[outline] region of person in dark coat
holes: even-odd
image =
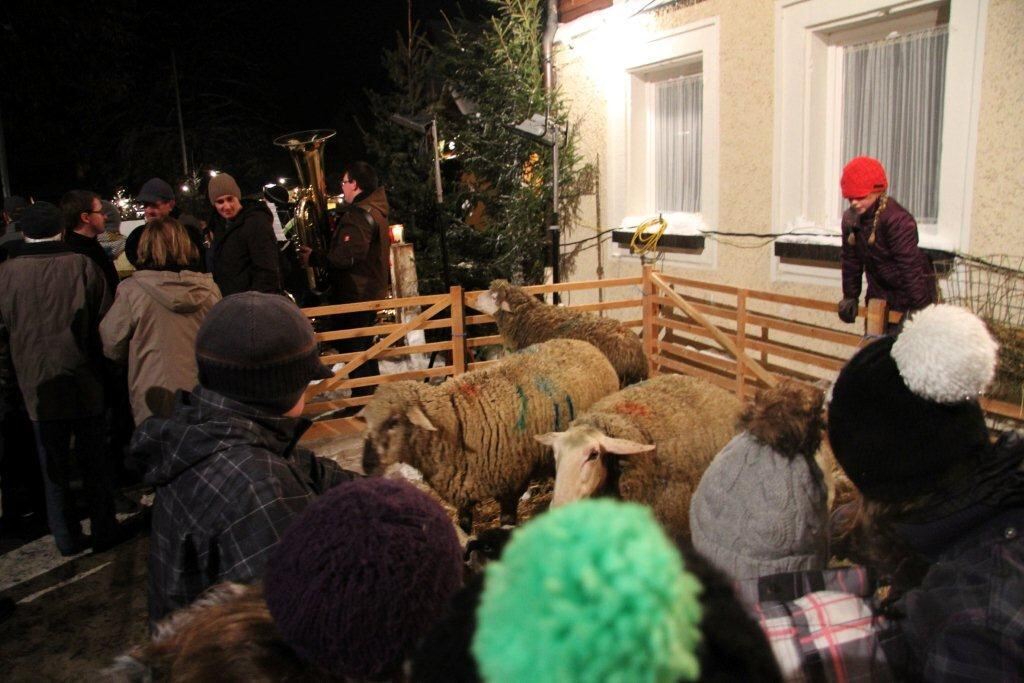
[[[269,553],[291,521],[321,492],[354,476],[295,444],[311,422],[300,417],[304,406],[303,393],[310,382],[333,376],[321,362],[311,324],[290,300],[280,295],[246,292],[224,298],[214,306],[197,332],[196,347],[199,384],[192,392],[179,392],[171,418],[150,418],[136,430],[131,453],[149,465],[144,480],[155,488],[149,563],[149,617],[152,624],[171,612],[190,603],[209,587],[224,581],[250,582],[262,577]]]
[[[65,234],[64,240],[70,250],[88,257],[99,267],[103,274],[110,292],[115,292],[120,280],[114,264],[97,238],[105,232],[106,216],[100,197],[93,192],[82,190],[73,190],[66,193],[61,200],[61,210],[63,217]]]
[[[28,415],[32,420],[45,487],[48,522],[60,553],[73,556],[87,547],[73,502],[70,472],[72,438],[84,481],[95,550],[107,547],[121,538],[115,520],[109,462],[104,453],[104,396],[98,322],[111,304],[112,295],[99,268],[87,257],[71,252],[62,240],[60,211],[50,203],[40,201],[24,212],[20,224],[26,240],[17,257],[0,264],[0,336],[6,340],[0,349],[9,353]]]
[[[841,259],[843,298],[838,307],[839,318],[851,324],[856,319],[863,275],[867,277],[867,298],[885,299],[890,310],[906,313],[918,310],[936,301],[935,273],[929,258],[918,246],[917,224],[912,215],[887,194],[888,182],[884,168],[878,160],[864,156],[854,158],[845,166],[841,180],[842,195],[850,201],[850,207],[843,213]]]
[[[210,180],[208,191],[211,204],[223,221],[214,223],[213,266],[214,280],[225,296],[245,291],[276,293],[281,291],[278,251],[271,212],[263,201],[242,201],[239,187],[233,178],[225,173],[221,173]]]
[[[885,655],[898,680],[1018,680],[1024,669],[1024,447],[1021,434],[1009,431],[993,443],[978,398],[995,376],[997,345],[981,320],[965,309],[938,304],[913,314],[898,337],[885,337],[860,350],[842,370],[834,386],[828,417],[828,435],[836,459],[864,497],[863,558],[889,578],[890,589],[883,609],[897,637],[882,639]]]
[[[174,218],[186,228],[190,238],[197,248],[200,255],[197,272],[206,272],[207,252],[207,245],[203,235],[203,227],[199,220],[190,214],[182,212],[177,206],[174,192],[170,184],[162,179],[154,177],[144,183],[136,197],[137,201],[143,205],[145,221],[148,222],[169,217]],[[137,267],[138,255],[138,243],[141,236],[141,230],[136,229],[129,234],[125,241],[124,249],[126,257],[133,267]]]
[[[329,247],[325,254],[314,253],[309,247],[300,248],[303,258],[312,265],[326,267],[330,287],[327,297],[330,304],[345,304],[386,298],[389,286],[390,236],[388,225],[388,202],[384,188],[380,186],[376,172],[368,163],[357,161],[348,165],[342,175],[341,188],[346,203],[338,214]],[[323,331],[369,327],[375,323],[376,311],[369,310],[330,316],[323,320]],[[372,336],[332,341],[340,354],[363,351],[372,345]],[[370,360],[350,373],[352,378],[379,375],[377,360]],[[353,389],[353,396],[372,394],[372,386]]]

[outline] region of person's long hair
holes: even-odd
[[[138,269],[164,270],[185,269],[189,266],[197,264],[199,259],[199,252],[186,230],[178,220],[169,216],[152,220],[145,225],[138,246]]]
[[[262,585],[226,584],[215,586],[191,606],[176,613],[158,624],[151,641],[118,658],[113,667],[106,672],[113,680],[126,681],[160,680],[169,681],[291,681],[300,683],[331,680],[330,675],[303,662],[280,637],[263,596]]]

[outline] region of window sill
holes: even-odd
[[[774,255],[785,261],[799,263],[808,263],[819,266],[827,266],[840,263],[841,246],[837,244],[812,243],[777,240],[774,245]],[[950,261],[954,258],[954,253],[940,249],[922,247],[923,251],[936,263]]]

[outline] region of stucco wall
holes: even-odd
[[[771,0],[709,0],[694,6],[670,6],[628,19],[629,31],[650,33],[663,31],[713,16],[719,18],[720,78],[718,230],[744,232],[770,232],[772,199],[775,3]],[[1024,120],[1024,47],[1019,37],[1024,31],[1024,3],[1019,0],[989,0],[973,198],[970,252],[975,254],[1008,253],[1024,255],[1024,180]],[[625,160],[607,158],[608,126],[622,123],[607,120],[606,90],[584,34],[570,47],[564,43],[555,48],[558,82],[579,119],[584,159],[600,160],[601,180],[606,179],[608,166]],[[827,300],[839,300],[840,287],[771,281],[772,244],[761,245],[754,239],[728,238],[718,242],[717,267],[711,270],[689,268],[669,263],[662,268],[669,273],[733,285]],[[591,235],[598,222],[603,229],[614,227],[606,209],[598,213],[598,205],[608,207],[611,193],[623,191],[600,182],[599,196],[584,197],[581,227],[563,237],[566,242]],[[637,258],[609,258],[608,248],[604,249],[604,278],[638,275],[642,269]],[[591,247],[579,255],[573,280],[597,278],[597,250]]]
[[[1024,123],[1021,118],[1024,111],[1024,4],[1021,0],[990,0],[988,15],[979,117],[977,153],[974,180],[974,200],[972,211],[970,252],[976,255],[1005,254],[1024,256]]]

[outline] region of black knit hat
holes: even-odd
[[[317,344],[310,322],[289,299],[280,295],[251,292],[244,292],[226,297],[213,307],[199,329],[196,341],[196,353],[199,381],[202,386],[241,402],[263,406],[278,412],[285,412],[293,406],[311,381],[333,377],[331,370],[320,362]]]
[[[18,226],[26,238],[35,239],[40,239],[52,237],[60,233],[62,229],[62,220],[60,211],[56,206],[48,202],[40,201],[33,204],[24,210],[18,222]]]
[[[174,191],[169,183],[159,178],[151,178],[143,184],[136,198],[140,203],[147,203],[159,201],[170,201],[175,199]]]
[[[290,526],[272,553],[265,574],[265,592],[268,608],[283,638],[301,657],[340,677],[376,680],[392,676],[415,645],[441,615],[462,580],[461,552],[453,523],[438,502],[406,481],[369,478],[339,484],[309,505]]]
[[[829,439],[837,461],[866,498],[896,503],[935,489],[951,467],[981,457],[988,440],[988,432],[978,398],[994,376],[997,346],[982,321],[965,309],[940,304],[920,311],[908,322],[900,336],[880,339],[858,352],[842,370],[833,388],[828,419]]]

